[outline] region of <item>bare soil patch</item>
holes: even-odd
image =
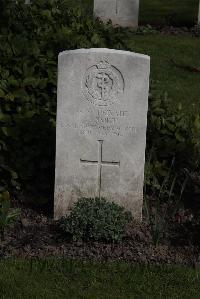
[[[32,258],[61,257],[104,261],[109,260],[116,260],[127,261],[139,264],[173,264],[193,266],[197,267],[200,266],[200,225],[198,218],[188,217],[188,211],[184,213],[180,211],[170,225],[165,237],[158,247],[154,245],[151,237],[150,228],[145,221],[139,223],[134,221],[127,226],[124,237],[122,242],[117,244],[109,244],[101,242],[74,242],[60,230],[58,223],[53,221],[51,217],[49,217],[29,208],[22,207],[20,219],[7,231],[5,241],[0,247],[0,256],[3,258],[11,257],[26,258]]]

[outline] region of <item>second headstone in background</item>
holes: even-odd
[[[138,25],[139,2],[139,0],[94,0],[94,15],[103,21],[106,22],[110,20],[112,21],[113,25],[118,25],[122,27],[132,27],[136,28]]]

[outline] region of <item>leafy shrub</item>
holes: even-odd
[[[16,121],[16,126],[10,129],[10,134],[12,134],[12,138],[7,141],[9,149],[9,156],[16,168],[17,172],[21,179],[21,188],[26,195],[28,201],[38,205],[46,204],[46,197],[53,197],[54,179],[54,173],[55,167],[54,163],[55,155],[55,132],[54,125],[49,121],[49,117],[45,113],[40,113],[40,115],[35,114],[35,115],[29,118],[27,116],[21,117]]]
[[[2,190],[8,190],[21,187],[26,199],[32,197],[34,202],[45,203],[52,197],[53,190],[55,146],[56,91],[57,85],[57,56],[60,51],[69,49],[97,47],[113,47],[117,49],[123,49],[123,29],[113,29],[111,25],[106,26],[97,21],[93,21],[93,17],[83,15],[80,9],[69,9],[67,0],[34,0],[31,5],[25,5],[23,0],[2,0],[0,6],[0,52],[0,166],[0,185]]]
[[[157,92],[155,92],[156,86],[156,82],[151,82],[151,91],[149,97],[148,125],[147,128],[147,162],[149,159],[151,163],[147,163],[148,168],[146,178],[146,185],[152,189],[156,186],[159,190],[170,168],[172,173],[177,176],[177,181],[179,180],[180,187],[185,179],[185,177],[180,175],[183,169],[198,169],[200,165],[199,163],[200,159],[200,118],[198,114],[192,116],[185,113],[180,104],[172,108],[167,94],[161,95]],[[174,161],[172,170],[171,167],[171,161]]]
[[[10,209],[10,196],[8,192],[4,192],[0,194],[0,238],[2,242],[4,240],[4,236],[5,230],[19,215],[20,214],[20,210],[18,209]]]
[[[124,210],[124,208],[112,202],[108,202],[104,199],[94,198],[82,198],[77,201],[74,206],[69,216],[63,217],[61,221],[61,226],[63,230],[67,233],[71,234],[74,240],[86,240],[101,241],[99,240],[108,241],[121,241],[125,225],[132,220],[131,213]]]
[[[190,115],[183,111],[180,104],[172,106],[167,94],[160,95],[156,89],[156,82],[151,82],[151,91],[149,97],[148,126],[147,127],[147,146],[145,172],[145,203],[146,211],[149,206],[149,199],[153,198],[156,202],[155,211],[155,215],[148,216],[150,225],[152,229],[152,235],[156,244],[165,232],[165,231],[172,216],[180,204],[192,208],[193,202],[190,196],[194,196],[193,188],[189,182],[189,178],[194,171],[199,172],[200,168],[200,114]],[[166,210],[163,212],[160,207],[166,206]],[[179,197],[178,204],[176,203]]]

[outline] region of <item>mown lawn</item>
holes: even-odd
[[[135,266],[123,263],[94,263],[63,260],[50,260],[42,261],[34,260],[30,261],[9,260],[0,262],[0,298],[21,298],[50,298],[54,299],[59,298],[70,298],[105,299],[109,298],[111,299],[158,298],[199,298],[200,290],[200,270],[176,267],[159,267]]]
[[[197,22],[198,16],[198,10],[199,0],[144,0],[140,0],[140,23],[142,24],[169,25],[173,24],[179,26],[190,26]]]
[[[199,0],[144,0],[140,0],[140,12],[139,23],[142,24],[166,25],[189,26],[193,25],[197,23],[198,15],[198,10]],[[71,6],[76,6],[85,8],[86,13],[92,14],[93,6],[93,0],[68,0]]]
[[[138,36],[129,37],[127,43],[132,51],[145,54],[150,55],[151,59],[151,79],[156,80],[158,89],[162,93],[167,92],[173,104],[181,102],[186,111],[200,111],[200,73],[197,73],[175,67],[171,61],[172,58],[181,65],[188,65],[200,67],[200,39],[195,37],[173,36],[163,36],[159,34],[154,35]]]

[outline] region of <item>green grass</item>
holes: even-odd
[[[199,298],[200,290],[200,270],[196,270],[188,268],[172,267],[160,267],[134,266],[123,263],[98,263],[94,264],[86,262],[75,262],[64,260],[28,261],[9,260],[0,262],[0,298],[21,298],[46,298],[50,299],[63,298],[71,299],[75,298],[100,299],[109,299],[160,298]]]
[[[162,36],[157,34],[155,35],[137,36],[130,37],[127,41],[129,48],[133,51],[145,54],[150,55],[151,59],[151,79],[159,81],[157,82],[158,88],[161,92],[167,92],[173,103],[182,103],[182,104],[186,111],[200,111],[200,73],[191,72],[174,66],[169,59],[174,58],[178,63],[200,67],[200,42],[199,38],[191,37]]]
[[[199,0],[140,0],[140,23],[143,24],[168,25],[167,24],[171,25],[184,26],[190,26],[197,22],[198,14],[198,10]]]
[[[166,25],[189,26],[193,25],[197,22],[198,14],[198,10],[199,0],[140,0],[140,12],[139,23],[142,24]],[[83,7],[88,14],[92,14],[93,6],[93,0],[68,0],[71,6]]]

